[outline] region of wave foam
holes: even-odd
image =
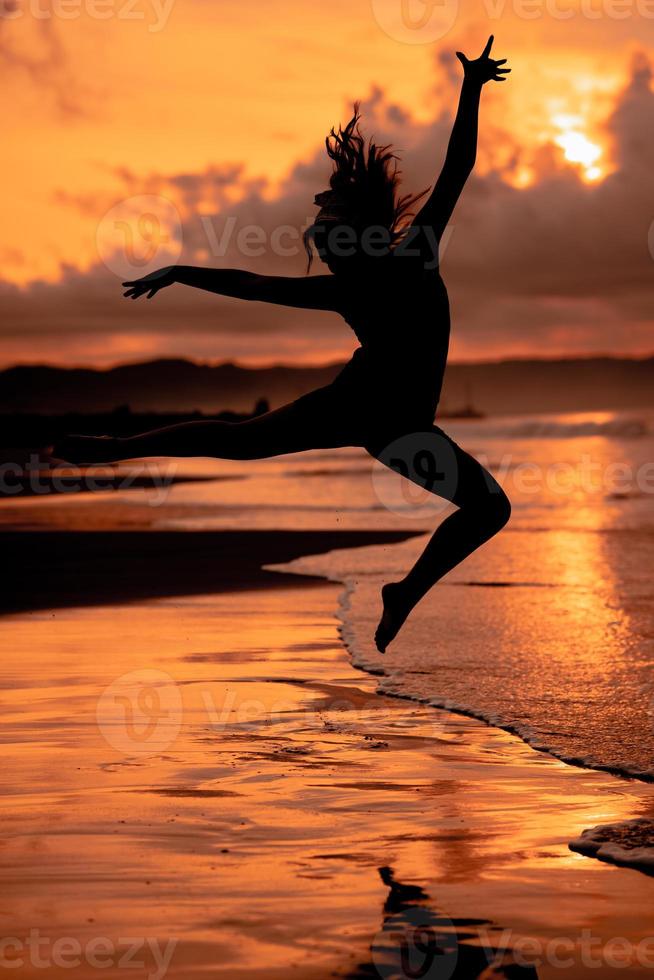
[[[557,738],[559,733],[528,712],[517,711],[500,698],[489,703],[474,697],[474,686],[467,697],[461,698],[460,689],[438,695],[433,685],[425,685],[424,695],[422,679],[416,680],[416,674],[423,674],[414,658],[403,664],[383,662],[367,638],[372,635],[375,623],[371,604],[368,600],[370,587],[376,589],[388,575],[393,553],[405,546],[395,545],[390,548],[376,547],[343,551],[337,550],[318,556],[306,556],[284,565],[270,566],[279,571],[318,576],[343,585],[338,607],[339,633],[355,667],[378,677],[378,691],[385,695],[412,701],[472,718],[515,735],[533,748],[567,764],[654,783],[654,769],[611,753],[607,757],[595,743],[583,752],[578,738]],[[416,636],[417,643],[421,643],[429,637]],[[504,593],[504,589],[491,589],[490,592]]]
[[[624,867],[631,867],[654,876],[654,821],[642,818],[615,824],[600,825],[582,832],[581,837],[569,843],[569,848],[575,852]]]
[[[568,421],[549,419],[530,419],[517,424],[504,427],[492,427],[492,435],[514,438],[571,438],[600,436],[614,438],[639,438],[649,434],[649,426],[643,418],[612,418],[601,421],[590,419]]]

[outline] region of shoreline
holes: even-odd
[[[337,604],[336,617],[339,621],[338,634],[352,667],[372,678],[380,678],[375,689],[378,696],[427,706],[437,711],[464,717],[517,738],[529,748],[565,765],[585,771],[594,771],[622,780],[650,784],[654,783],[654,772],[626,768],[619,768],[565,755],[545,745],[539,744],[517,725],[503,724],[500,719],[486,716],[480,711],[444,699],[422,697],[394,690],[380,679],[392,677],[384,669],[357,659],[353,633],[348,624],[347,613],[351,607],[350,600],[356,589],[356,580],[323,574],[324,580],[341,586]],[[580,854],[623,869],[632,870],[654,878],[654,803],[646,818],[628,819],[618,824],[585,828],[579,838],[569,842],[570,849]],[[302,566],[314,556],[304,556],[285,565],[270,565],[270,569],[302,577],[306,572],[294,570],[296,565]]]
[[[516,737],[472,719],[376,692],[377,678],[355,669],[338,637],[336,607],[341,586],[283,575],[284,585],[270,590],[260,578],[247,589],[4,616],[7,637],[5,739],[0,748],[9,792],[1,801],[6,881],[12,888],[14,910],[4,933],[20,937],[35,927],[53,939],[72,936],[84,947],[95,937],[146,936],[162,950],[176,939],[166,976],[194,980],[206,975],[262,979],[390,976],[398,967],[398,935],[409,943],[420,927],[458,959],[454,980],[471,980],[490,959],[513,964],[513,977],[562,977],[550,944],[569,944],[574,963],[562,973],[573,980],[598,976],[597,964],[584,963],[584,929],[590,924],[597,954],[607,963],[617,936],[629,942],[629,967],[620,976],[644,976],[642,940],[648,936],[654,880],[572,853],[567,844],[588,827],[651,813],[651,793],[646,785],[571,767],[536,752]],[[153,684],[167,717],[151,743],[117,711],[123,697],[137,711],[135,692]],[[89,975],[83,968],[47,971],[49,977]],[[258,562],[267,565],[266,537],[258,535]],[[108,979],[133,975],[114,964],[103,973]],[[36,968],[21,973],[28,980],[44,974]],[[535,975],[526,961],[540,956]]]
[[[381,679],[378,683],[378,693],[384,696],[426,705],[438,711],[443,711],[471,719],[491,728],[495,728],[517,738],[534,751],[543,754],[574,768],[596,771],[619,779],[634,780],[650,785],[654,783],[654,772],[604,765],[573,756],[567,756],[546,745],[539,744],[517,724],[513,725],[504,723],[498,718],[486,715],[482,711],[445,699],[430,698],[426,697],[422,699],[409,693],[400,692],[384,686]],[[339,596],[337,616],[340,622],[338,632],[354,669],[374,677],[385,678],[389,676],[385,671],[372,665],[368,666],[356,660],[345,614],[349,608],[349,599],[356,587],[352,582],[330,578],[326,581],[339,582],[342,586],[342,591]],[[291,562],[287,573],[304,577],[306,573],[293,571]],[[282,572],[285,566],[270,566]]]
[[[361,561],[340,567],[338,560],[327,554],[300,557],[285,565],[271,565],[270,569],[295,575],[323,575],[327,580],[340,586],[337,614],[340,623],[339,634],[354,668],[377,678],[378,692],[382,695],[423,705],[472,719],[518,738],[534,751],[578,769],[600,772],[620,780],[635,780],[651,787],[654,782],[654,769],[625,763],[602,762],[601,753],[582,755],[560,749],[525,720],[502,717],[502,700],[476,707],[473,695],[465,701],[433,693],[423,695],[407,669],[406,663],[394,659],[393,650],[383,655],[378,654],[371,640],[376,620],[368,614],[372,595],[377,599],[381,585],[379,556],[371,548],[368,572]],[[446,577],[424,601],[428,610],[430,601],[436,609],[437,593],[442,597],[445,589],[453,590],[474,588],[483,589],[489,584],[482,580],[478,582]],[[456,643],[450,618],[444,629],[445,642]],[[418,661],[417,674],[423,674],[430,665],[429,655]],[[430,638],[424,631],[419,638],[426,642],[421,650],[432,650]],[[452,670],[452,657],[441,660],[443,669]],[[470,612],[470,603],[462,600],[463,615]],[[409,633],[413,625],[410,621],[405,631]],[[502,690],[492,692],[498,697],[502,697]],[[465,664],[461,676],[466,678]],[[408,565],[413,559],[413,553],[407,560]],[[434,648],[434,659],[439,656]]]

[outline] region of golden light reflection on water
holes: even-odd
[[[244,964],[269,971],[295,963],[334,969],[347,949],[362,957],[380,925],[385,891],[376,869],[390,863],[401,881],[420,882],[434,904],[451,917],[488,918],[521,934],[572,934],[579,923],[603,921],[608,931],[607,907],[630,911],[629,936],[642,934],[653,883],[643,877],[614,875],[606,867],[568,852],[566,841],[594,822],[627,817],[647,791],[592,772],[578,772],[532,750],[503,732],[421,706],[375,697],[375,679],[352,671],[336,641],[334,614],[336,588],[243,593],[16,616],[5,619],[7,692],[2,762],[10,792],[2,804],[5,873],[10,872],[13,898],[12,933],[40,925],[50,936],[119,936],[127,931],[180,939],[169,975],[190,978],[207,971],[227,976]],[[172,741],[148,752],[137,710],[134,729],[126,732],[97,712],[102,694],[120,677],[149,670],[172,679],[181,704],[181,725]],[[175,705],[159,682],[156,721],[162,709],[174,721]],[[590,577],[594,560],[589,552],[585,574]]]
[[[590,923],[605,938],[624,932],[635,941],[651,932],[652,881],[634,873],[617,872],[568,850],[567,843],[588,827],[651,812],[651,788],[565,765],[501,732],[418,704],[374,697],[375,679],[351,670],[335,635],[336,589],[294,589],[290,588],[32,613],[4,618],[5,735],[0,754],[9,790],[3,802],[4,865],[15,908],[11,926],[18,934],[37,924],[59,935],[117,935],[134,925],[154,936],[182,936],[171,976],[231,975],[247,961],[267,971],[310,960],[331,971],[346,948],[365,958],[387,894],[376,869],[391,863],[401,880],[419,883],[450,917],[487,918],[522,935],[575,936]],[[439,586],[407,628],[408,688],[414,680],[419,693],[458,684],[459,700],[505,709],[510,720],[529,712],[537,735],[563,749],[593,722],[584,751],[608,754],[622,737],[646,744],[638,668],[649,662],[644,569],[649,554],[646,530],[629,527],[643,500],[615,499],[603,476],[620,455],[635,468],[648,458],[647,439],[624,442],[598,435],[566,439],[500,439],[488,446],[491,460],[512,455],[507,480],[523,462],[537,463],[541,481],[535,492],[513,485],[514,519],[508,530]],[[235,521],[312,526],[327,515],[346,521],[349,501],[354,524],[378,520],[391,527],[408,520],[380,507],[359,453],[252,465],[252,480],[178,486],[152,520]],[[106,494],[63,502],[23,501],[5,508],[55,528],[142,526],[149,508],[134,496]],[[360,585],[351,599],[357,629],[369,644],[378,608],[378,578],[405,568],[422,544],[417,540],[324,557],[332,574],[345,564]],[[587,486],[579,463],[585,452],[599,466],[597,485]],[[150,694],[139,707],[133,695],[147,670]],[[296,507],[315,482],[314,510]],[[120,710],[126,699],[135,711],[127,732]],[[614,421],[604,412],[586,419],[598,428]],[[107,715],[97,709],[108,689],[115,700]],[[224,474],[223,464],[202,462],[202,473]],[[392,670],[402,665],[401,646],[386,659]],[[153,730],[160,734],[155,753],[147,750]],[[556,423],[579,426],[578,416]]]

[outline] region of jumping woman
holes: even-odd
[[[304,239],[310,263],[315,250],[331,274],[289,278],[258,275],[243,271],[173,266],[126,283],[126,297],[152,296],[175,282],[236,298],[340,313],[361,343],[335,381],[283,407],[245,422],[198,421],[175,425],[128,438],[68,436],[53,449],[56,457],[84,465],[153,456],[202,456],[236,460],[257,459],[309,450],[354,446],[364,448],[369,454],[455,504],[458,509],[442,522],[406,578],[382,587],[383,612],[374,640],[383,653],[418,602],[435,583],[505,525],[510,515],[510,503],[498,483],[484,468],[433,424],[446,363],[450,329],[448,296],[438,268],[438,246],[476,158],[479,102],[483,85],[490,80],[505,82],[506,60],[491,60],[492,35],[480,57],[472,61],[457,51],[464,73],[459,105],[442,171],[429,197],[411,221],[410,210],[428,194],[399,197],[399,177],[390,148],[366,143],[358,127],[358,106],[349,124],[331,132],[325,143],[333,166],[329,188],[314,197],[319,210]],[[427,480],[416,459],[432,452],[438,446]]]

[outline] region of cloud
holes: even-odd
[[[459,297],[458,312],[467,326],[466,341],[473,344],[487,327],[506,344],[512,344],[512,334],[543,340],[542,353],[548,353],[547,341],[578,350],[652,350],[651,285],[654,263],[647,243],[654,207],[649,191],[654,160],[654,132],[649,123],[654,111],[650,66],[641,54],[635,59],[631,80],[619,97],[606,125],[616,169],[597,184],[583,184],[577,172],[553,153],[543,157],[538,182],[520,191],[508,186],[501,173],[475,178],[457,214],[444,265],[454,294]]]
[[[85,84],[79,79],[74,78],[71,64],[60,35],[54,15],[49,5],[43,0],[39,8],[39,16],[35,18],[24,0],[0,0],[0,62],[5,74],[18,73],[26,75],[40,94],[52,99],[60,115],[67,117],[76,117],[87,114],[84,106],[88,95]]]
[[[649,60],[642,52],[634,57],[628,84],[619,92],[604,126],[614,170],[590,185],[554,144],[522,149],[504,127],[482,125],[479,159],[485,169],[473,175],[455,212],[442,270],[452,299],[455,356],[498,357],[520,354],[553,355],[603,351],[644,352],[653,349],[651,322],[651,282],[654,265],[647,241],[654,208],[649,191],[654,164],[654,101]],[[234,301],[176,287],[147,302],[123,302],[116,275],[99,263],[85,271],[67,267],[56,284],[37,282],[23,289],[0,283],[0,301],[5,312],[4,353],[9,358],[29,339],[34,357],[51,358],[58,348],[77,360],[103,362],[156,354],[188,354],[201,358],[239,357],[252,360],[328,359],[351,350],[352,338],[338,316]],[[313,195],[324,186],[330,170],[322,146],[295,165],[279,186],[247,176],[239,164],[216,164],[199,173],[137,175],[127,168],[114,173],[124,196],[159,195],[173,202],[180,219],[182,260],[191,263],[245,268],[270,274],[303,275],[305,260],[299,234],[314,212]],[[443,158],[451,124],[449,111],[424,124],[376,88],[362,106],[366,132],[402,148],[407,190],[418,191],[431,184]],[[58,200],[99,219],[116,200],[105,195],[79,197],[62,191]],[[454,90],[449,60],[440,55],[436,85]],[[526,164],[537,177],[528,187],[515,187],[512,177]],[[264,241],[261,256],[252,242],[252,229],[259,229]],[[276,233],[284,247],[273,247]]]

